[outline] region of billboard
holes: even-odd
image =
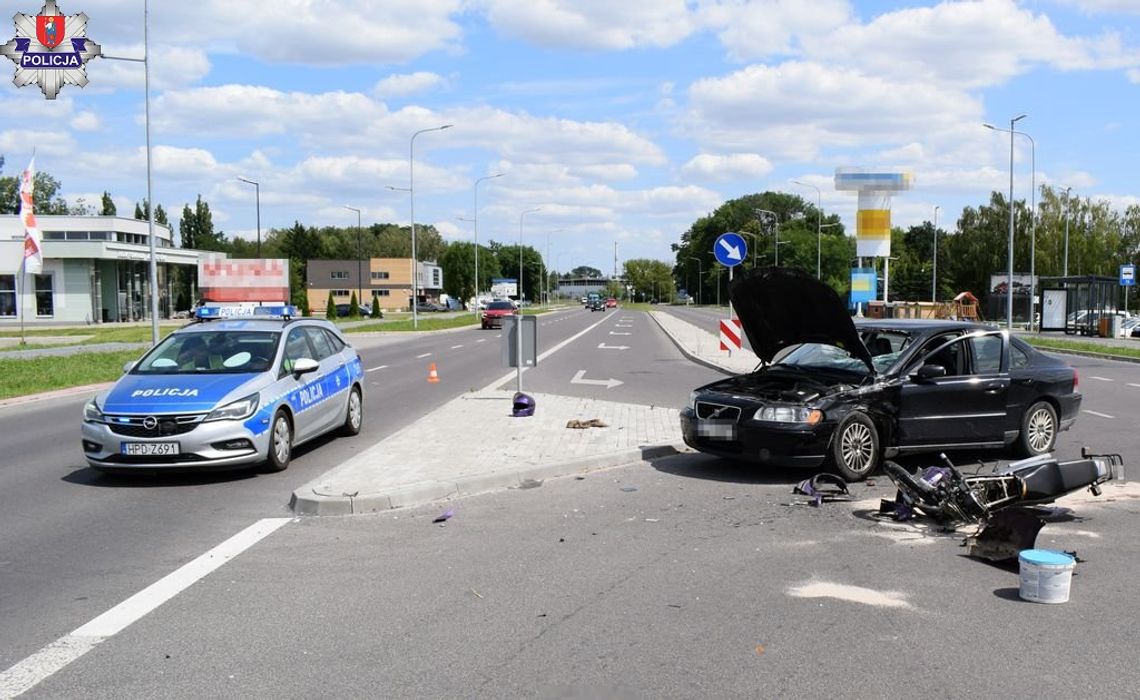
[[[206,302],[261,302],[288,303],[290,298],[288,259],[229,259],[222,256],[211,255],[200,261],[198,269],[198,285],[201,299]]]
[[[518,294],[518,288],[517,279],[513,278],[492,278],[491,290],[492,296],[496,298],[503,298],[516,297]]]

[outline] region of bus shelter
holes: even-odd
[[[1098,325],[1101,318],[1116,312],[1119,292],[1119,280],[1109,276],[1085,275],[1086,276],[1040,277],[1042,300],[1041,331],[1063,331],[1067,334],[1094,336],[1098,334]]]

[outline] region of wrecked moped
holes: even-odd
[[[1080,459],[1059,461],[1049,453],[1010,463],[1004,468],[987,474],[964,475],[945,454],[940,454],[941,466],[929,466],[913,474],[895,462],[885,461],[884,470],[899,491],[894,501],[882,500],[879,512],[899,520],[909,520],[920,512],[950,529],[958,525],[979,524],[983,527],[966,541],[971,555],[993,560],[1009,558],[1022,549],[1032,548],[1037,534],[1046,521],[1033,507],[1048,504],[1063,496],[1086,488],[1095,496],[1099,496],[1101,485],[1121,475],[1124,461],[1119,454],[1093,454],[1083,447]]]

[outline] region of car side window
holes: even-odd
[[[970,339],[974,357],[974,374],[996,374],[1000,372],[1001,368],[1002,338],[996,335],[986,335]]]
[[[1025,350],[1014,343],[1011,342],[1011,354],[1010,363],[1011,369],[1017,369],[1027,367],[1029,364],[1030,359],[1028,354]]]
[[[321,329],[327,338],[330,346],[335,354],[344,350],[346,343],[339,338],[336,334],[331,332],[326,329]]]
[[[286,340],[282,365],[282,371],[285,373],[292,373],[296,360],[304,358],[315,359],[303,328],[295,328],[290,330]]]
[[[321,361],[333,355],[334,353],[323,330],[319,328],[308,327],[304,329],[316,353],[316,360]]]
[[[932,364],[939,365],[945,368],[947,376],[955,376],[964,373],[962,350],[962,343],[958,342],[946,344],[955,338],[957,334],[943,334],[927,342],[920,354],[922,358],[922,364]]]

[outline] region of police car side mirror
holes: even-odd
[[[317,361],[310,358],[300,358],[295,361],[293,365],[293,373],[296,375],[300,375],[313,372],[319,369],[319,364]]]

